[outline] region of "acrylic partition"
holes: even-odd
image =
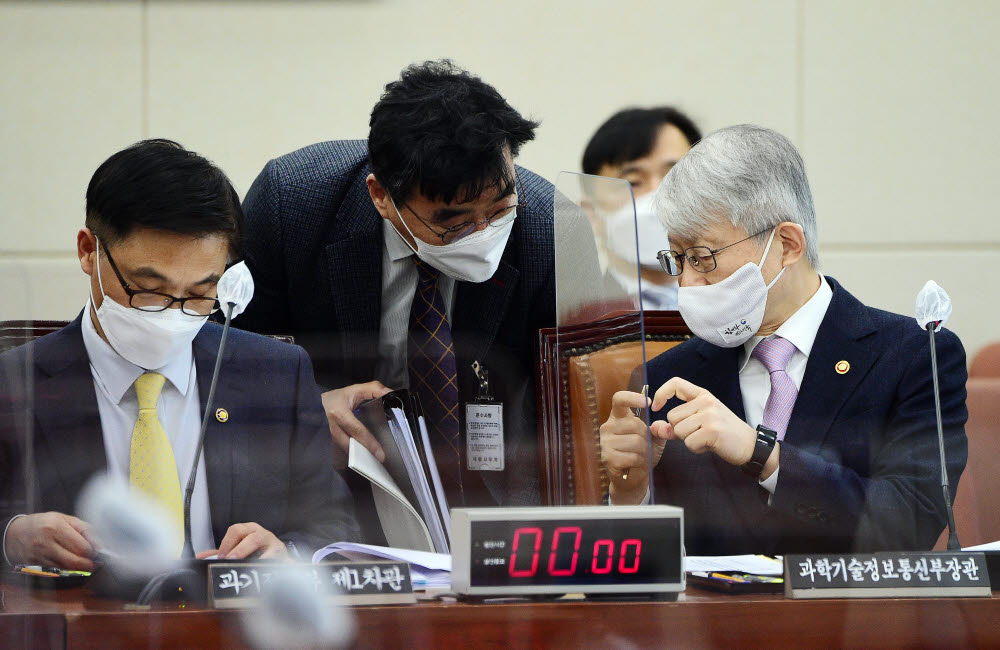
[[[609,487],[607,471],[601,455],[600,426],[610,415],[614,392],[627,389],[638,392],[646,385],[645,371],[646,351],[642,305],[635,204],[630,185],[624,180],[564,172],[557,178],[554,205],[557,326],[539,337],[540,354],[543,361],[540,402],[543,406],[541,444],[545,461],[542,473],[543,490],[550,504],[590,504],[602,502]],[[650,468],[643,468],[635,474],[651,476]],[[648,422],[648,410],[639,414]]]

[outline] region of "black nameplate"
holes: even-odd
[[[980,553],[952,552],[888,552],[884,553],[828,555],[785,555],[785,595],[794,598],[819,598],[850,597],[859,598],[916,596],[927,597],[991,596],[991,586],[984,555]]]
[[[316,594],[326,593],[331,603],[349,605],[415,603],[409,564],[404,562],[380,561],[326,562],[318,564],[293,564],[254,562],[215,562],[208,566],[208,592],[211,605],[216,608],[246,608],[256,606],[274,578],[283,571],[308,571],[313,578]]]

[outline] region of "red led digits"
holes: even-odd
[[[570,576],[575,574],[577,565],[580,543],[582,535],[582,529],[578,527],[557,527],[554,532],[550,552],[548,567],[548,573],[552,576]],[[555,565],[557,557],[557,551],[560,537],[563,533],[572,534],[574,537],[574,545],[573,552],[569,568],[563,569],[556,569]]]
[[[542,536],[542,530],[537,527],[529,527],[525,528],[519,528],[515,531],[512,548],[512,552],[508,568],[508,572],[511,577],[532,577],[536,574],[538,566]],[[521,537],[523,535],[535,535],[530,569],[517,570],[516,566],[517,554]]]
[[[623,541],[620,550],[620,556],[618,568],[619,573],[626,574],[638,573],[641,550],[641,540],[637,539],[628,539]],[[635,547],[635,554],[632,566],[626,566],[627,554],[630,544]]]
[[[595,542],[593,550],[593,556],[591,572],[595,574],[606,574],[610,573],[614,563],[613,558],[615,545],[613,540],[609,539],[600,539]],[[607,552],[606,563],[603,567],[598,565],[601,548],[606,548]]]
[[[554,529],[546,567],[548,575],[555,577],[575,576],[577,571],[583,528],[575,526],[562,526]],[[541,527],[524,527],[515,529],[512,544],[512,551],[508,565],[508,575],[517,578],[532,578],[537,574],[544,532]],[[597,539],[592,548],[590,572],[596,575],[604,575],[611,574],[615,568],[616,543],[614,539]],[[637,538],[624,539],[618,548],[617,574],[635,574],[639,572],[642,544],[642,540]],[[557,567],[561,544],[565,555],[570,540],[572,540],[573,549],[567,566]],[[526,552],[531,554],[530,567],[518,568],[520,556],[520,565],[524,567]],[[528,536],[533,537],[529,542]]]

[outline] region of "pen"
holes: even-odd
[[[33,568],[24,567],[20,569],[20,573],[49,577],[60,577],[59,573],[54,573]]]
[[[648,394],[649,385],[644,385],[640,394],[645,398]],[[643,409],[637,408],[632,409],[633,414],[637,417],[641,417]],[[626,468],[622,475],[622,480],[627,480],[630,472],[630,468]]]

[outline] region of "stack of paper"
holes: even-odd
[[[374,500],[387,541],[394,547],[407,548],[445,553],[449,553],[450,515],[419,402],[409,391],[401,390],[363,403],[355,413],[386,452],[384,467],[363,447],[352,442],[349,454],[349,466],[372,482]]]
[[[760,555],[733,555],[731,556],[685,556],[684,561],[685,572],[729,572],[762,575],[783,575],[783,564],[781,556],[771,557]]]
[[[435,553],[339,541],[315,552],[312,561],[318,563],[335,553],[350,560],[366,560],[375,558],[407,562],[411,565],[411,577],[415,588],[450,588],[451,556],[447,554]]]

